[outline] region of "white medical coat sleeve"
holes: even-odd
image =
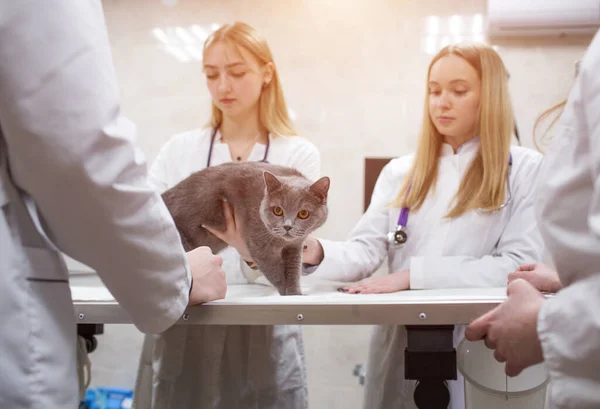
[[[513,181],[512,194],[514,203],[511,211],[510,218],[498,242],[493,254],[478,258],[465,256],[419,257],[412,257],[410,264],[410,289],[458,288],[506,286],[508,274],[516,270],[519,265],[538,261],[542,259],[544,246],[535,218],[533,204],[537,177],[541,163],[541,158],[535,161],[531,160],[526,165],[519,168],[519,174],[515,174],[514,181],[519,180],[518,184]]]
[[[382,264],[386,257],[388,248],[387,237],[389,212],[388,203],[391,199],[391,194],[397,184],[392,177],[392,162],[386,165],[381,172],[376,182],[369,207],[350,234],[349,239],[343,242],[319,239],[324,251],[324,259],[312,273],[324,279],[335,281],[357,281],[373,274]]]
[[[582,63],[581,72],[575,83],[559,125],[563,134],[557,134],[559,146],[555,154],[547,183],[552,193],[539,209],[544,223],[543,231],[550,248],[562,282],[566,286],[554,298],[545,302],[541,310],[538,321],[538,333],[542,345],[545,361],[552,379],[551,400],[556,408],[596,409],[600,407],[600,79],[598,75],[600,67],[600,34],[597,34]],[[587,209],[587,217],[573,217],[574,206]]]
[[[134,144],[135,126],[121,116],[117,83],[100,1],[62,0],[43,5],[28,1],[8,1],[0,3],[0,43],[0,123],[8,147],[10,168],[15,184],[33,199],[51,237],[61,251],[95,269],[115,298],[127,311],[135,325],[144,332],[162,332],[176,322],[187,306],[190,283],[189,267],[173,222],[161,199],[146,182],[146,166],[144,157]],[[3,24],[3,19],[22,18],[21,13],[27,13],[27,25]]]
[[[542,345],[545,362],[552,378],[551,395],[553,404],[558,408],[597,409],[600,405],[600,272],[559,291],[557,296],[544,302],[538,320],[538,333]]]

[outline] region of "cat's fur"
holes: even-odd
[[[305,238],[325,222],[328,214],[327,201],[329,178],[324,177],[312,183],[295,169],[260,162],[228,163],[207,168],[192,174],[161,195],[174,219],[186,251],[202,246],[209,246],[215,254],[228,245],[201,226],[206,225],[218,231],[225,231],[225,221],[223,209],[223,199],[227,200],[236,215],[236,224],[241,224],[249,251],[260,270],[282,295],[301,295],[300,282],[302,249]],[[301,210],[308,210],[309,216],[304,220],[297,216]],[[273,212],[276,206],[283,210],[283,216],[278,216]]]

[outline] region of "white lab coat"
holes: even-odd
[[[567,409],[600,409],[600,75],[600,32],[592,42],[581,64],[580,72],[569,95],[567,104],[559,123],[555,139],[540,174],[540,183],[536,197],[536,210],[541,232],[565,288],[554,298],[545,302],[538,319],[538,332],[542,345],[545,360],[552,381],[550,401],[554,408]]]
[[[300,325],[252,326],[214,326],[176,326],[154,340],[148,335],[145,340],[136,385],[135,407],[139,409],[193,408],[214,409],[246,408],[275,409],[305,409],[308,404],[303,342]],[[150,171],[150,182],[161,192],[173,186],[192,173],[206,167],[212,130],[195,130],[174,136],[161,150]],[[317,180],[320,170],[320,154],[313,144],[301,137],[269,137],[271,143],[267,160],[271,163],[295,168],[312,180]],[[227,248],[221,252],[228,285],[247,284],[255,273],[246,266],[235,249]],[[231,162],[231,156],[227,144],[220,143],[221,137],[217,132],[210,166]],[[249,161],[263,160],[266,145],[256,144],[249,157]],[[154,358],[149,354],[154,348]]]
[[[513,199],[508,206],[492,215],[470,211],[457,219],[444,219],[462,178],[479,146],[479,138],[475,138],[462,145],[455,155],[449,145],[444,144],[439,166],[439,177],[435,191],[430,193],[420,210],[410,213],[407,226],[408,242],[400,249],[388,245],[386,234],[396,228],[400,209],[386,206],[396,197],[413,160],[413,155],[395,159],[385,166],[376,183],[369,208],[352,231],[348,240],[344,242],[321,241],[326,257],[313,273],[325,279],[344,281],[356,281],[372,274],[379,268],[387,255],[389,273],[410,269],[410,289],[419,289],[506,286],[507,275],[523,263],[537,261],[542,257],[543,247],[533,213],[533,188],[542,156],[534,150],[512,146],[513,166],[509,179]],[[406,332],[403,326],[377,326],[373,335],[367,369],[364,409],[391,409],[413,407],[414,382],[404,380],[404,349],[406,345]],[[463,381],[459,373],[459,381],[450,381],[451,409],[464,409]],[[464,326],[458,326],[455,331],[455,342],[461,341],[464,331]]]
[[[159,196],[147,183],[144,157],[133,143],[136,128],[119,114],[118,90],[100,1],[59,0],[43,5],[24,1],[2,0],[0,6],[0,151],[1,165],[0,196],[0,409],[57,409],[76,408],[79,403],[76,363],[76,324],[68,281],[68,274],[61,251],[95,269],[106,285],[140,330],[147,332],[161,332],[179,320],[187,305],[190,283],[189,268],[173,221]]]

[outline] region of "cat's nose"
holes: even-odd
[[[292,226],[285,225],[283,226],[287,233],[288,232],[292,229]]]

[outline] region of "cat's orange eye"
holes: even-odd
[[[305,219],[309,217],[310,213],[306,210],[302,210],[298,213],[298,217],[301,219]]]
[[[279,207],[275,207],[274,206],[273,211],[276,216],[282,216],[284,212],[282,211],[284,210]]]

